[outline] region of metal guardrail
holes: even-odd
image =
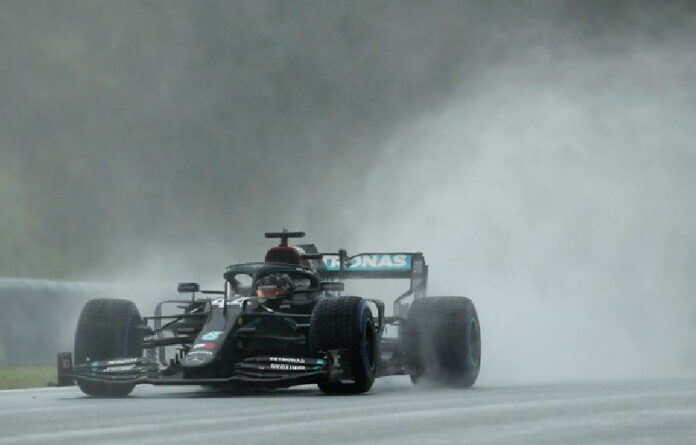
[[[37,279],[17,278],[10,278],[0,277],[0,295],[8,292],[19,291],[23,292],[25,291],[44,292],[51,294],[66,292],[78,293],[99,292],[108,291],[113,288],[113,284],[109,283],[99,283],[77,282]]]
[[[74,331],[80,312],[85,302],[92,298],[125,298],[132,299],[139,303],[148,300],[156,300],[167,294],[174,293],[176,288],[174,283],[130,283],[67,281],[8,277],[0,277],[0,365],[35,365],[54,364],[57,351],[72,351]]]

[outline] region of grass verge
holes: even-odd
[[[0,390],[5,389],[15,389],[37,387],[44,387],[51,383],[55,383],[57,378],[55,366],[6,366],[0,368]]]

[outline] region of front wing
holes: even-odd
[[[69,376],[75,380],[119,384],[187,385],[235,385],[270,388],[316,383],[323,381],[342,382],[351,380],[349,369],[348,355],[346,350],[331,350],[316,358],[300,357],[282,357],[262,356],[246,358],[236,364],[229,376],[217,378],[194,378],[182,377],[181,373],[169,375],[166,367],[163,371],[156,362],[144,357],[95,361],[75,366]]]

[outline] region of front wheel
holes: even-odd
[[[74,348],[76,364],[83,364],[89,361],[112,360],[110,359],[141,357],[143,351],[142,344],[143,336],[137,332],[136,327],[141,321],[140,314],[134,303],[128,300],[112,299],[94,299],[87,302],[80,315],[75,335],[75,343]],[[128,395],[133,389],[135,385],[131,383],[111,383],[86,381],[78,379],[78,385],[85,394],[98,397],[122,397]]]
[[[348,350],[350,366],[350,370],[354,379],[354,383],[346,383],[323,381],[318,385],[322,392],[329,394],[354,394],[367,392],[373,385],[377,371],[377,364],[379,360],[379,342],[371,312],[366,301],[359,297],[353,296],[340,296],[321,299],[313,310],[310,323],[311,329],[310,346],[313,353],[317,354],[321,351],[340,349]]]

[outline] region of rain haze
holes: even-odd
[[[696,9],[692,2],[562,1],[417,2],[4,1],[0,13],[0,276],[121,282],[127,299],[129,283],[197,281],[219,288],[226,264],[260,260],[269,244],[262,232],[282,229],[301,230],[323,251],[423,251],[430,267],[429,294],[470,296],[478,308],[484,348],[479,385],[572,380],[687,375],[696,372],[696,239],[695,170],[696,74]],[[71,333],[76,320],[64,320]],[[358,288],[372,298],[370,286]]]

